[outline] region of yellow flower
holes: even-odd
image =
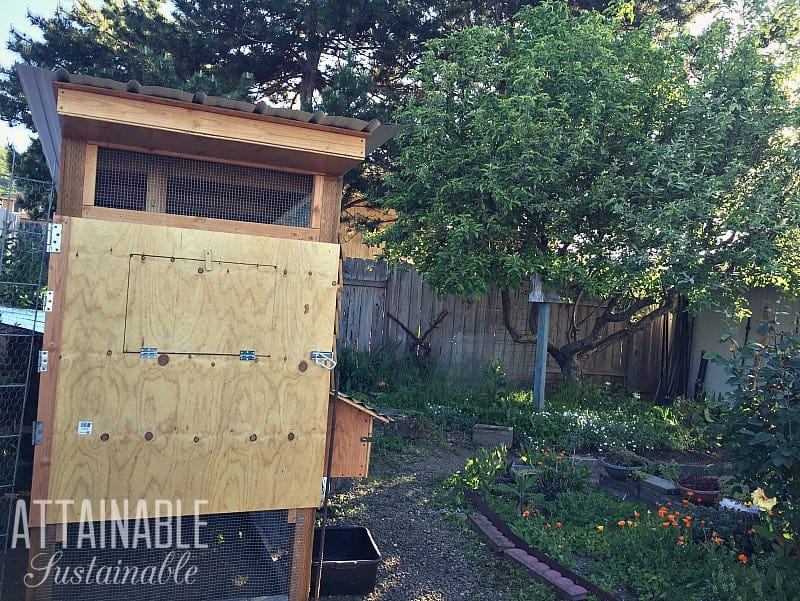
[[[775,497],[767,498],[763,489],[759,487],[751,495],[753,503],[762,511],[770,511],[777,504],[777,500]]]
[[[598,524],[597,529],[599,532],[603,532],[604,531],[604,527],[603,525],[599,525]]]

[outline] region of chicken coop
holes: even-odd
[[[180,534],[182,517],[205,516],[189,562],[198,567],[194,584],[169,582],[163,587],[43,582],[32,594],[39,599],[231,599],[305,600],[309,594],[312,537],[332,433],[331,367],[334,361],[341,257],[337,242],[343,175],[396,132],[396,126],[253,104],[172,89],[17,66],[51,172],[58,181],[57,208],[48,236],[49,263],[45,322],[29,518],[34,542],[41,526],[45,533],[30,556],[59,554],[63,566],[84,566],[104,548],[97,562],[119,567],[157,565],[173,546],[130,545],[118,524],[145,516],[153,530],[165,522]],[[355,400],[343,398],[335,425],[330,476],[366,476],[373,419],[384,417]],[[87,522],[105,537],[81,548],[73,543],[86,532]]]

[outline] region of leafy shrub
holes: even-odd
[[[727,337],[731,354],[727,357],[715,357],[716,361],[724,366],[730,377],[728,381],[732,388],[730,393],[709,404],[716,420],[715,431],[734,460],[736,470],[753,488],[762,487],[768,497],[777,497],[772,533],[781,547],[788,543],[797,548],[800,531],[800,434],[797,422],[800,411],[800,335],[796,333],[777,332],[775,322],[762,322],[758,329],[759,340],[740,346],[731,335]]]

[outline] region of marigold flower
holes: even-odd
[[[667,514],[668,512],[667,508],[662,506],[658,510],[658,515],[660,518],[664,518]]]
[[[627,523],[623,520],[621,520],[616,524],[620,527],[624,527],[626,524]]]
[[[742,564],[746,564],[748,560],[747,556],[746,555],[742,553],[737,556],[737,558]]]
[[[685,536],[681,535],[677,537],[679,542],[684,542],[685,540]]]
[[[561,522],[556,522],[555,524],[556,528],[561,528],[562,526]]]
[[[604,527],[603,525],[599,525],[595,528],[600,532],[602,532],[604,531]]]
[[[664,526],[665,528],[670,526],[670,522],[666,521],[668,522],[663,522],[662,524],[663,528]]]
[[[638,518],[640,517],[640,513],[636,511],[635,510],[633,514],[634,518]]]
[[[527,518],[531,515],[531,512],[528,510],[526,510],[522,512],[522,517]]]

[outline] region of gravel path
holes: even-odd
[[[398,452],[375,452],[372,457],[370,478],[354,485],[345,493],[332,498],[331,523],[365,526],[370,530],[383,556],[375,591],[367,597],[328,597],[332,600],[403,601],[500,600],[516,598],[520,584],[507,573],[507,568],[476,535],[461,525],[463,521],[432,506],[431,495],[440,479],[464,467],[467,451],[461,452],[424,444],[424,446]]]

